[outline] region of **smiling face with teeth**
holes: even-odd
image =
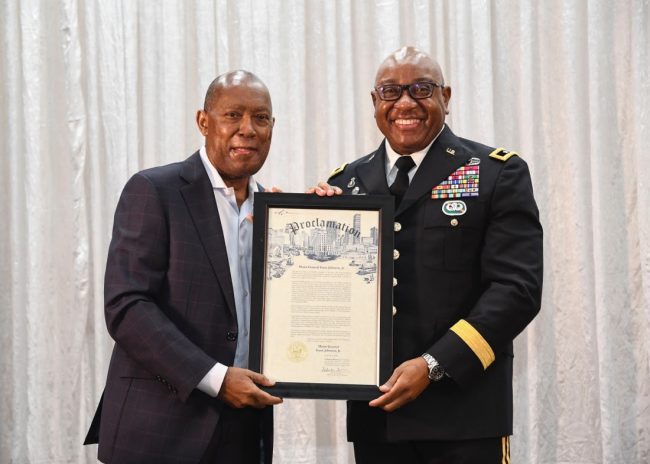
[[[210,161],[215,167],[226,184],[231,187],[245,187],[250,176],[259,171],[267,157],[270,147],[274,122],[270,95],[265,85],[254,74],[244,71],[235,71],[219,77],[211,84],[207,94],[204,109],[197,112],[197,124],[205,139],[206,152]]]
[[[395,151],[402,155],[408,155],[423,149],[429,144],[442,128],[451,94],[451,87],[436,87],[431,97],[422,99],[413,99],[405,89],[398,100],[390,101],[381,100],[374,89],[371,94],[375,110],[375,117],[377,125]],[[380,66],[377,72],[375,86],[390,84],[410,84],[416,82],[432,82],[440,84],[444,82],[440,66],[426,54],[412,47],[405,47],[390,55]]]

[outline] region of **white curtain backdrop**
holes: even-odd
[[[302,191],[341,164],[373,150],[381,139],[375,126],[369,93],[377,66],[388,53],[405,44],[414,44],[438,58],[453,92],[448,122],[457,135],[518,151],[530,164],[545,233],[545,283],[542,313],[515,342],[515,432],[511,449],[514,463],[649,463],[650,459],[650,9],[649,0],[356,1],[240,0],[192,1],[1,0],[0,11],[0,463],[95,463],[96,447],[80,446],[104,384],[112,344],[103,320],[102,293],[104,267],[116,201],[128,176],[143,168],[184,159],[203,143],[193,121],[210,80],[229,69],[245,68],[262,77],[271,91],[276,122],[271,154],[258,178],[267,186],[276,185],[288,191]],[[288,400],[276,409],[275,463],[352,463],[351,447],[346,443],[344,402]]]

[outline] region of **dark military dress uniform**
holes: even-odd
[[[512,435],[512,400],[513,340],[539,312],[542,286],[542,232],[527,165],[516,153],[490,147],[455,136],[446,126],[424,157],[395,213],[394,296],[394,366],[427,353],[433,356],[449,375],[430,384],[417,399],[390,413],[368,406],[366,402],[351,401],[348,406],[348,440],[357,442],[372,441],[468,440]],[[386,155],[384,142],[376,151],[334,171],[327,182],[341,188],[344,194],[389,194],[385,169]]]

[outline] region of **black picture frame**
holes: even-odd
[[[263,388],[273,395],[288,398],[355,400],[369,400],[382,395],[378,388],[388,379],[392,372],[393,287],[394,199],[391,195],[339,195],[331,197],[321,197],[313,194],[269,193],[255,193],[254,200],[252,282],[249,353],[249,369],[265,374],[263,362],[265,348],[271,341],[266,339],[264,331],[266,314],[266,295],[265,290],[270,266],[267,262],[269,239],[269,213],[274,209],[297,209],[329,211],[333,210],[374,211],[378,213],[376,244],[377,248],[376,279],[378,299],[378,327],[369,327],[368,330],[376,330],[377,347],[374,359],[368,359],[367,363],[374,363],[377,367],[377,384],[324,383],[321,378],[308,382],[287,382],[280,378],[275,378],[275,386]],[[318,212],[321,217],[328,213]]]

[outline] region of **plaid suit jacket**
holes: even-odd
[[[116,342],[110,363],[105,390],[85,443],[99,442],[98,457],[102,462],[129,463],[199,463],[218,422],[222,403],[194,388],[217,361],[232,366],[236,348],[237,322],[232,284],[222,228],[211,184],[198,152],[182,162],[145,170],[136,174],[127,182],[117,206],[105,277],[105,316],[109,332]],[[266,408],[264,415],[265,456],[270,463],[272,440],[272,408]]]

